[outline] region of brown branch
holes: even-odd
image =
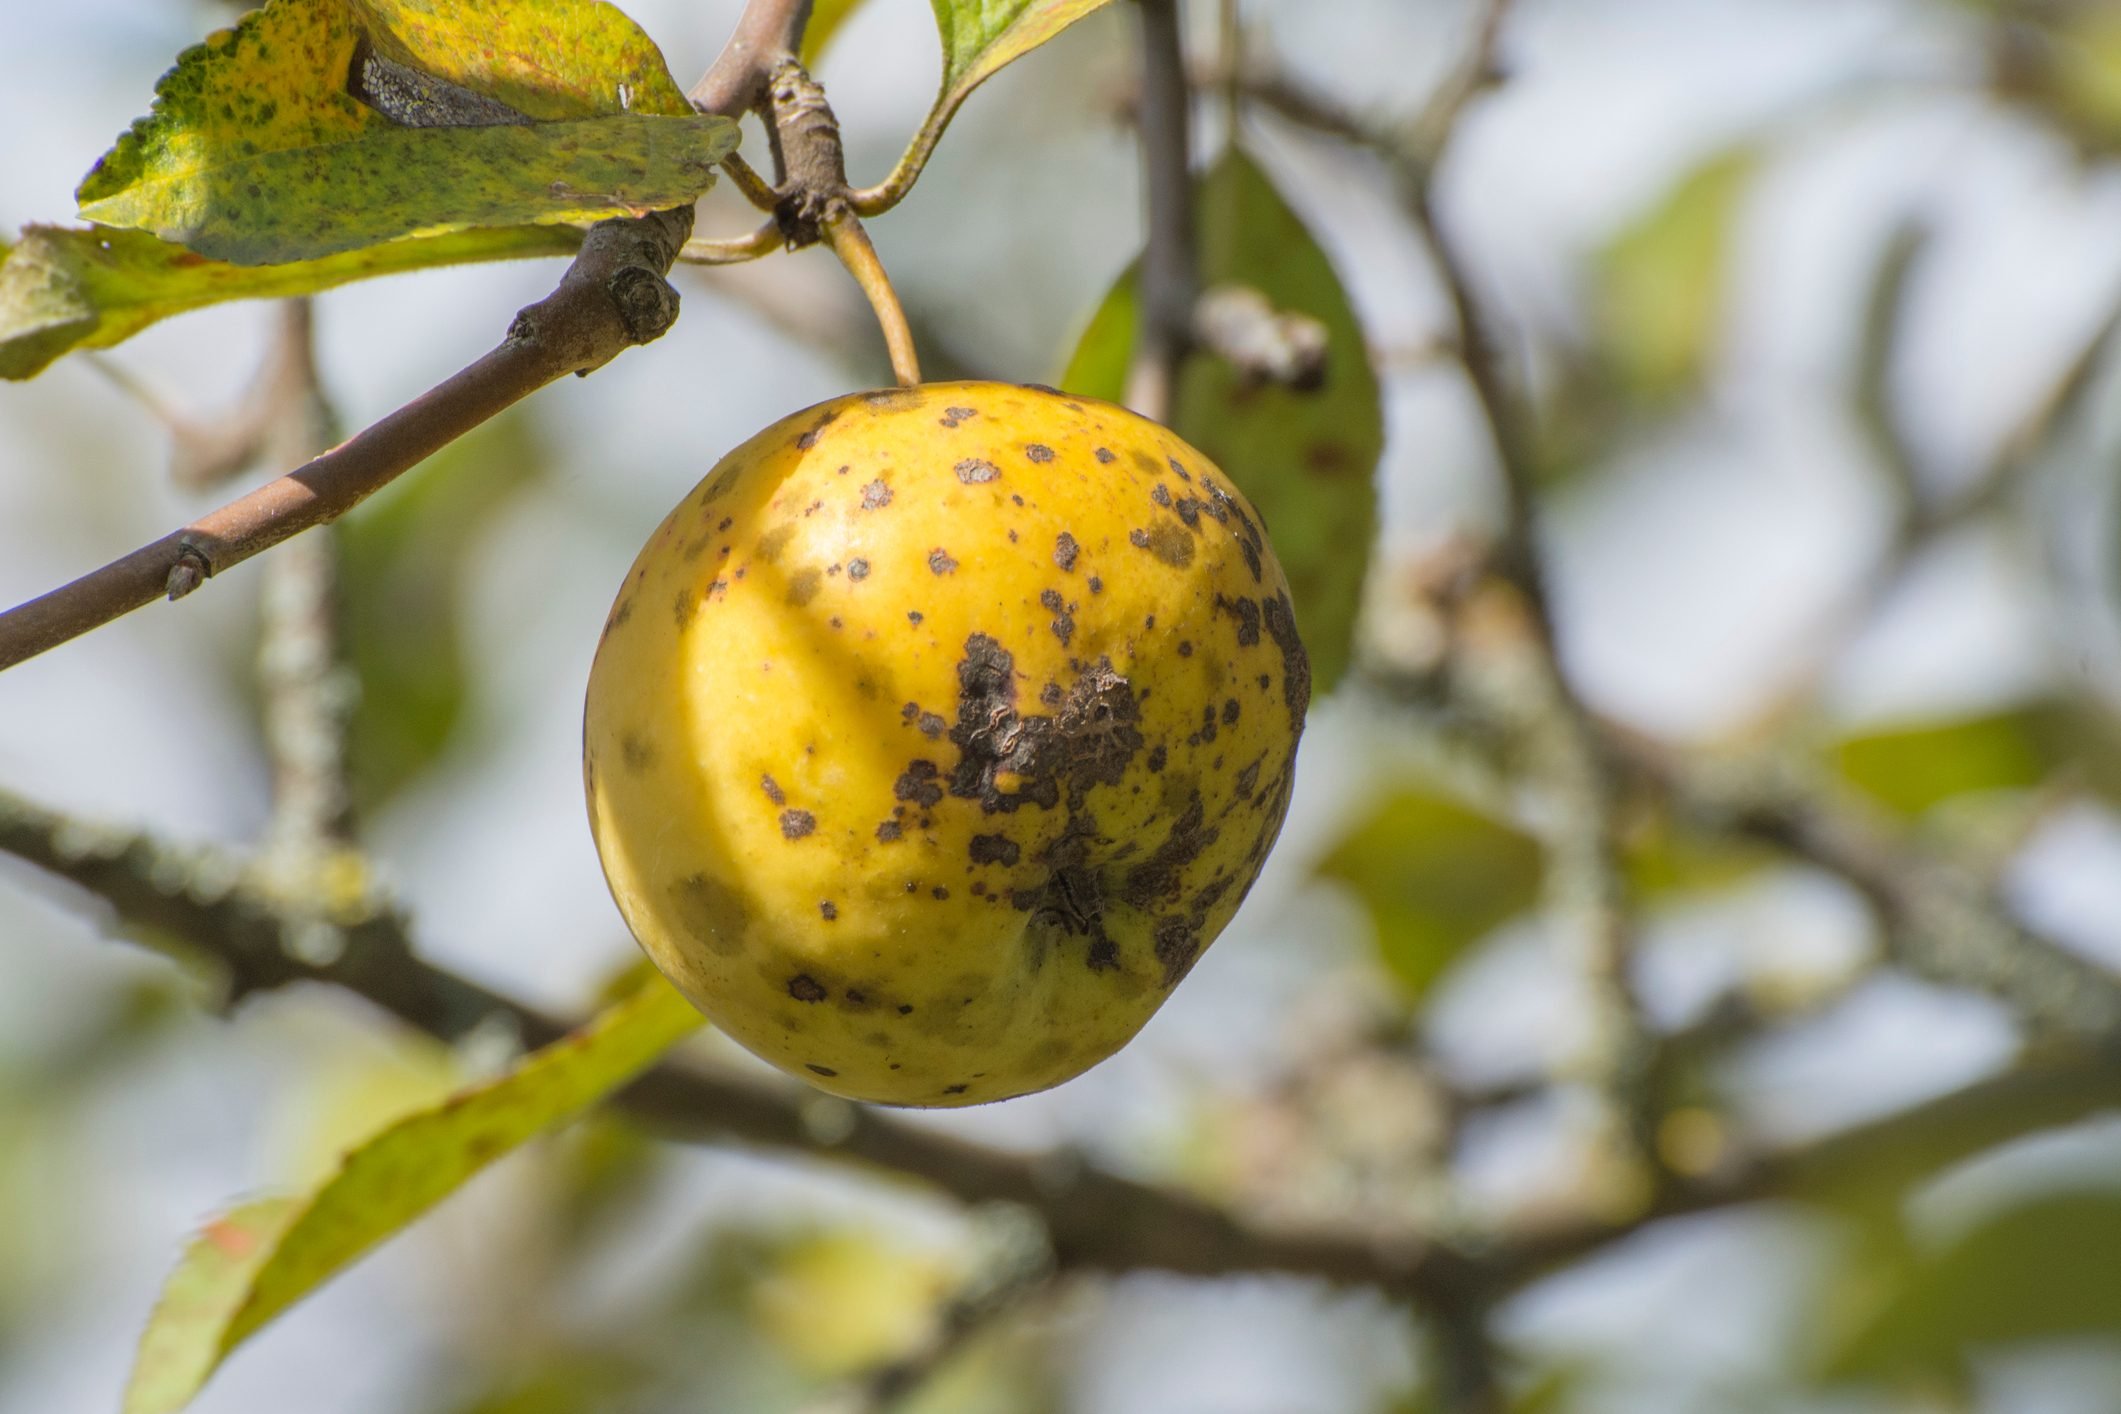
[[[551,296],[519,312],[499,346],[440,385],[293,472],[66,586],[0,614],[0,671],[163,596],[180,599],[213,575],[314,526],[331,521],[441,448],[554,380],[598,369],[625,349],[660,337],[675,320],[680,299],[665,277],[691,233],[693,213],[690,207],[593,225],[573,263]],[[750,0],[727,47],[695,88],[692,101],[704,111],[732,116],[765,103],[771,74],[794,55],[811,8],[810,0]]]
[[[1126,392],[1127,405],[1155,421],[1169,420],[1181,363],[1193,346],[1194,308],[1199,293],[1190,162],[1190,109],[1192,93],[1185,67],[1177,0],[1137,0],[1141,26],[1142,81],[1139,115],[1147,233],[1139,271],[1140,325]]]
[[[691,227],[690,208],[592,226],[581,251],[553,294],[518,313],[500,345],[467,368],[327,453],[155,542],[62,587],[0,615],[0,669],[10,667],[164,595],[179,599],[209,577],[316,525],[335,519],[411,467],[541,387],[569,373],[587,374],[629,347],[659,338],[677,317],[678,295],[663,279]]]
[[[267,562],[263,579],[257,669],[262,700],[263,730],[273,769],[273,808],[265,846],[267,854],[303,859],[346,846],[351,837],[352,805],[346,765],[346,734],[356,688],[341,658],[337,617],[338,546],[330,526],[319,534],[299,539]],[[337,440],[337,417],[323,389],[315,358],[314,305],[308,298],[294,298],[280,304],[283,378],[260,440],[258,461],[283,466],[311,458]]]
[[[884,1113],[697,1061],[671,1060],[658,1066],[616,1098],[620,1109],[669,1139],[705,1143],[746,1142],[909,1174],[972,1204],[1010,1204],[1038,1212],[1063,1266],[1115,1270],[1154,1268],[1201,1276],[1273,1271],[1379,1287],[1416,1302],[1444,1299],[1478,1282],[1479,1265],[1458,1250],[1411,1235],[1379,1240],[1346,1233],[1266,1231],[1198,1197],[1102,1172],[1065,1153],[1025,1157],[993,1150],[902,1123]],[[327,919],[346,939],[335,956],[307,955],[290,941],[317,916],[299,881],[259,876],[225,851],[181,849],[134,832],[89,827],[0,790],[0,849],[101,899],[126,927],[178,942],[226,970],[231,997],[299,982],[326,983],[357,994],[416,1029],[449,1043],[500,1017],[531,1047],[559,1038],[571,1025],[433,965],[413,954],[405,922],[381,896],[339,901]]]

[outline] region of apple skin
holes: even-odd
[[[606,624],[588,686],[584,771],[592,828],[615,902],[649,956],[713,1023],[757,1055],[825,1090],[864,1101],[925,1107],[980,1104],[1058,1085],[1115,1052],[1146,1022],[1236,911],[1278,835],[1287,807],[1310,682],[1284,579],[1256,512],[1209,461],[1165,429],[1118,406],[1025,386],[970,381],[847,395],[784,418],[727,455],[662,523],[627,576]]]

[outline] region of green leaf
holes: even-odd
[[[581,232],[569,227],[515,227],[403,239],[314,260],[273,266],[239,266],[213,260],[144,233],[111,228],[77,229],[32,225],[0,264],[0,379],[27,379],[73,348],[109,348],[161,319],[228,300],[304,295],[364,278],[454,264],[570,254],[580,245]]]
[[[145,1333],[126,1393],[123,1414],[167,1414],[187,1404],[230,1350],[375,1244],[407,1225],[488,1165],[536,1135],[562,1124],[629,1081],[702,1022],[698,1012],[658,979],[576,1031],[529,1055],[507,1073],[400,1120],[348,1154],[336,1173],[305,1197],[267,1199],[243,1205],[205,1229],[174,1273]]]
[[[1174,397],[1172,427],[1229,475],[1262,513],[1290,584],[1297,620],[1319,691],[1330,690],[1349,662],[1377,515],[1374,475],[1385,442],[1381,397],[1362,331],[1328,257],[1256,164],[1234,147],[1198,182],[1199,274],[1203,288],[1227,284],[1254,289],[1278,310],[1309,315],[1322,323],[1328,334],[1325,378],[1316,388],[1260,386],[1219,358],[1198,355],[1187,360]],[[1069,392],[1118,400],[1139,329],[1134,270],[1130,268],[1094,314],[1061,379]]]
[[[931,0],[943,48],[943,68],[940,92],[926,120],[909,147],[908,160],[920,160],[935,145],[960,106],[979,85],[1009,63],[1056,36],[1065,28],[1107,4],[1110,0]]]
[[[1600,329],[1623,379],[1637,395],[1653,402],[1669,402],[1698,384],[1714,347],[1724,313],[1726,261],[1741,202],[1760,164],[1757,151],[1747,146],[1717,153],[1691,171],[1607,246],[1598,263],[1595,305]]]
[[[362,690],[350,726],[349,758],[357,810],[370,813],[437,759],[455,738],[472,704],[460,610],[468,563],[486,529],[545,474],[546,442],[534,412],[520,406],[443,449],[339,523],[342,631],[347,657]]]
[[[862,0],[816,0],[805,31],[801,51],[801,59],[806,67],[814,67],[840,29],[860,5]]]
[[[1844,778],[1897,813],[1914,817],[1951,798],[1976,792],[2031,788],[2045,779],[2054,765],[2044,744],[2048,714],[2040,707],[2027,707],[1966,719],[1903,724],[1845,739],[1832,748],[1833,765]]]
[[[1129,371],[1139,333],[1138,262],[1127,269],[1094,310],[1056,383],[1071,393],[1117,403],[1124,401]]]
[[[736,143],[736,127],[728,119],[692,113],[652,45],[616,10],[592,0],[522,0],[471,7],[437,5],[431,0],[276,0],[184,55],[158,85],[155,106],[101,159],[76,193],[84,219],[148,230],[214,258],[248,265],[305,260],[405,236],[484,226],[583,222],[689,204],[712,183],[715,165]]]
[[[2110,1335],[2121,1328],[2121,1190],[2101,1189],[2046,1193],[1996,1215],[1913,1268],[1839,1344],[1825,1365],[1828,1380],[1879,1379],[1919,1371],[1949,1374],[1971,1348],[2082,1335]]]
[[[1538,902],[1543,854],[1533,838],[1450,797],[1414,787],[1395,792],[1365,818],[1320,864],[1320,873],[1353,886],[1371,912],[1384,961],[1415,1002],[1467,947]]]

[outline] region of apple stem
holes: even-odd
[[[911,330],[895,290],[859,217],[850,209],[843,208],[829,216],[823,224],[825,238],[868,299],[882,329],[895,378],[901,386],[917,386],[922,380]]]

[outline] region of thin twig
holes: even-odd
[[[1182,361],[1192,347],[1195,304],[1199,295],[1190,162],[1190,89],[1184,59],[1177,0],[1138,0],[1141,28],[1142,69],[1140,126],[1147,232],[1139,273],[1140,325],[1126,392],[1127,405],[1151,420],[1168,421]]]
[[[724,239],[695,238],[687,241],[680,251],[678,259],[681,263],[701,265],[725,265],[745,263],[781,250],[786,243],[778,221],[768,221],[744,236]]]
[[[779,195],[768,181],[745,159],[737,151],[731,151],[722,160],[722,168],[738,191],[757,209],[769,213],[774,212],[779,202]]]

